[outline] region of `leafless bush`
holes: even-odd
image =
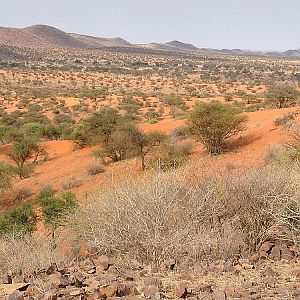
[[[72,176],[73,177],[70,177],[64,182],[62,184],[63,189],[68,190],[69,190],[76,187],[80,187],[82,183],[83,182],[79,179]]]
[[[1,271],[6,272],[10,271],[16,274],[30,274],[35,271],[43,269],[49,267],[51,263],[58,263],[66,260],[66,256],[58,248],[54,248],[50,242],[47,237],[34,237],[30,235],[21,236],[12,234],[8,236],[3,237],[0,241],[0,259]]]
[[[89,164],[87,168],[87,171],[88,175],[95,175],[101,173],[103,173],[105,170],[105,168],[102,163],[96,162],[92,162],[94,163]]]
[[[252,170],[240,175],[229,174],[226,178],[217,177],[203,180],[197,184],[191,184],[187,177],[177,172],[163,174],[159,173],[152,180],[131,181],[110,191],[92,196],[89,203],[78,209],[69,219],[69,224],[73,230],[78,240],[87,245],[97,253],[104,253],[114,256],[122,257],[126,256],[141,261],[159,262],[169,257],[178,258],[185,256],[192,258],[211,259],[225,259],[232,256],[245,254],[255,250],[258,245],[266,238],[269,229],[280,220],[279,216],[283,216],[286,208],[279,206],[280,202],[290,203],[298,194],[300,184],[294,168],[283,168],[271,165],[260,169]]]

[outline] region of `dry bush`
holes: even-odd
[[[34,237],[30,235],[21,236],[12,234],[4,237],[0,241],[0,263],[2,272],[11,272],[14,274],[31,274],[35,271],[47,268],[53,263],[58,263],[67,261],[67,258],[60,249],[53,246],[47,237]]]
[[[288,211],[289,205],[299,199],[300,183],[297,167],[292,166],[284,168],[271,165],[260,169],[252,170],[240,175],[229,174],[227,178],[219,177],[204,179],[197,184],[191,183],[180,171],[163,174],[159,173],[151,179],[145,179],[138,181],[130,181],[109,191],[91,196],[90,202],[76,211],[69,219],[69,224],[76,236],[77,244],[83,243],[96,253],[106,254],[117,257],[127,257],[146,262],[159,262],[170,257],[179,259],[184,256],[194,259],[224,259],[238,255],[245,255],[255,251],[257,247],[266,237],[270,228],[281,220],[287,223],[284,217]]]
[[[67,180],[62,183],[62,186],[64,190],[69,190],[73,188],[80,187],[82,185],[82,181],[79,179],[72,176],[67,179]]]
[[[281,207],[280,203],[289,203],[295,197],[299,197],[300,185],[299,175],[297,175],[298,166],[288,165],[269,165],[263,168],[250,170],[241,175],[227,178],[226,191],[229,198],[228,203],[231,213],[237,217],[240,229],[243,233],[243,239],[247,246],[250,252],[255,250],[258,244],[266,238],[269,229],[278,221],[273,214],[276,210],[277,214],[282,214],[283,204]]]
[[[105,171],[105,167],[104,167],[103,163],[95,162],[93,162],[87,166],[87,174],[90,175],[95,175],[101,173],[103,173]]]
[[[214,187],[209,183],[195,187],[185,183],[183,179],[173,173],[171,181],[169,175],[158,174],[151,180],[146,179],[136,182],[131,181],[110,191],[92,197],[90,203],[79,209],[75,214],[70,217],[70,224],[77,236],[78,240],[86,243],[96,252],[117,256],[127,255],[140,261],[152,261],[157,262],[169,257],[178,257],[188,254],[191,256],[210,255],[213,247],[220,249],[229,246],[230,249],[222,250],[223,256],[233,251],[230,244],[223,245],[222,232],[224,224],[219,224],[216,217],[217,213],[222,207],[222,203],[215,198],[216,194]],[[219,232],[219,236],[206,234],[208,225]]]

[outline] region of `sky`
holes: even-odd
[[[253,50],[275,50],[279,51],[300,48],[300,0],[0,0],[0,26],[11,27],[24,27],[36,24],[44,24],[53,26],[65,31],[103,37],[121,37],[133,43],[164,42],[175,40],[191,43],[198,47],[213,48],[237,48]]]

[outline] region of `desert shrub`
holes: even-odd
[[[149,181],[145,180],[138,182],[130,182],[113,190],[93,198],[89,204],[79,209],[71,216],[69,224],[77,235],[78,239],[85,243],[98,253],[106,253],[110,255],[121,256],[127,255],[140,261],[151,261],[158,262],[168,257],[175,257],[188,252],[193,255],[195,248],[200,244],[208,248],[199,230],[195,231],[195,224],[206,217],[209,212],[205,207],[205,198],[199,200],[200,189],[192,189],[176,179],[175,175],[171,180],[159,174],[155,179]],[[204,193],[207,201],[212,193]],[[199,244],[193,244],[198,238]]]
[[[224,259],[246,255],[255,251],[257,247],[266,237],[270,228],[279,222],[284,224],[299,234],[300,224],[300,208],[299,197],[300,177],[298,173],[298,166],[278,166],[270,165],[264,168],[251,170],[243,174],[203,179],[199,182],[190,183],[189,177],[172,172],[163,174],[159,173],[151,179],[143,179],[139,181],[130,181],[109,191],[100,193],[92,196],[89,203],[77,209],[68,221],[78,240],[87,245],[96,253],[106,254],[119,257],[125,256],[145,262],[158,262],[171,257],[179,260],[182,256],[197,259]]]
[[[67,123],[71,124],[75,123],[75,122],[70,115],[64,114],[59,114],[55,116],[53,121],[57,124],[62,124]]]
[[[289,124],[289,128],[291,126],[293,121],[297,115],[297,113],[295,112],[290,112],[281,117],[277,117],[274,121],[274,123],[276,126],[285,125],[285,126]]]
[[[128,97],[123,98],[121,102],[120,103],[120,108],[124,110],[129,114],[137,114],[142,105],[142,103],[138,100],[134,99],[132,96],[128,96]]]
[[[43,215],[45,222],[55,228],[62,224],[62,217],[73,208],[76,206],[75,195],[70,192],[65,192],[58,196],[55,196],[53,191],[48,189],[49,190],[44,190],[40,193],[39,202],[41,206]]]
[[[183,126],[179,126],[175,128],[171,131],[170,137],[176,140],[182,140],[188,138],[190,136],[189,127],[184,125]]]
[[[278,85],[273,85],[268,88],[267,97],[268,102],[279,108],[282,108],[292,106],[296,104],[299,94],[299,92],[292,86],[285,84],[276,84]]]
[[[189,114],[189,124],[192,135],[193,134],[203,143],[209,153],[214,154],[218,154],[225,150],[225,141],[231,137],[241,132],[245,129],[245,124],[247,120],[246,116],[241,114],[238,110],[230,106],[217,103],[202,103],[198,102],[194,110]]]
[[[21,206],[8,209],[6,212],[0,214],[0,234],[16,233],[20,233],[31,232],[35,229],[36,217],[32,204],[26,203]]]
[[[72,176],[68,178],[62,183],[62,185],[63,189],[67,190],[71,190],[70,189],[78,187],[82,185],[82,180],[79,179],[73,176]]]
[[[92,162],[94,163],[90,163],[87,167],[87,171],[88,175],[95,175],[101,173],[103,173],[105,170],[105,168],[103,164],[98,162]]]
[[[78,146],[82,147],[93,144],[97,143],[100,141],[104,143],[104,144],[108,143],[108,142],[113,131],[115,131],[116,127],[126,121],[125,117],[120,116],[116,110],[112,108],[103,108],[101,111],[94,114],[89,118],[81,121],[73,127],[72,138],[74,139]]]
[[[170,111],[170,115],[174,118],[184,118],[186,114],[185,111],[177,107],[171,107]]]
[[[188,110],[188,107],[184,101],[181,97],[173,94],[169,95],[168,95],[162,98],[163,103],[171,107],[176,107],[184,111]]]
[[[11,151],[9,154],[12,159],[16,165],[15,172],[19,175],[20,179],[24,179],[29,175],[31,170],[32,164],[36,162],[40,156],[45,157],[47,156],[47,152],[45,148],[39,144],[35,138],[23,136],[13,144]]]
[[[32,196],[33,192],[29,187],[23,187],[21,188],[16,191],[15,201],[17,202],[21,202],[27,199],[31,196]]]
[[[22,274],[26,275],[30,275],[39,270],[46,269],[53,263],[67,262],[67,257],[65,253],[58,248],[54,248],[49,240],[45,237],[34,237],[30,234],[26,235],[11,234],[5,236],[0,239],[0,258],[1,270],[4,272],[12,272],[14,276]]]
[[[300,124],[298,124],[292,127],[291,136],[291,141],[285,145],[286,151],[286,153],[285,153],[288,158],[294,161],[300,161]]]
[[[14,170],[12,166],[7,164],[7,163],[0,161],[0,190],[6,189],[10,188],[12,184],[12,180],[14,175]]]
[[[189,141],[181,141],[174,143],[166,143],[162,145],[159,149],[158,153],[155,153],[149,160],[148,165],[152,168],[156,170],[167,171],[178,168],[184,165],[187,161],[187,157],[191,154],[192,148],[192,143]]]

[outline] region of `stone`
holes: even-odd
[[[281,255],[281,259],[292,260],[294,257],[294,253],[288,248],[286,244],[282,244],[280,247]]]
[[[202,284],[198,286],[195,290],[198,292],[213,293],[212,285],[210,284]]]
[[[145,286],[142,291],[143,295],[147,298],[151,298],[156,297],[159,295],[159,288],[157,286],[153,285],[148,285],[150,286]]]
[[[160,279],[157,277],[145,277],[143,281],[143,282],[145,286],[149,285],[153,285],[156,286],[161,287],[162,283]]]
[[[99,292],[107,297],[111,297],[116,296],[119,288],[119,284],[115,282],[111,284],[103,287],[100,287],[99,291],[101,291]]]
[[[52,263],[48,268],[46,271],[46,273],[47,275],[51,275],[58,271],[57,265],[54,263]]]
[[[118,290],[118,293],[117,293],[119,297],[130,296],[138,295],[138,291],[135,284],[131,282],[132,283],[126,283],[121,285]]]
[[[55,295],[51,292],[49,291],[45,293],[43,299],[44,300],[56,300],[57,299],[56,295]]]
[[[12,284],[13,283],[12,276],[9,274],[7,274],[3,276],[1,281],[2,281],[3,284]]]
[[[214,300],[226,300],[227,298],[225,292],[214,292],[213,294]]]
[[[24,296],[23,293],[17,290],[15,291],[11,294],[9,295],[8,300],[24,300]]]
[[[264,272],[264,274],[265,276],[277,278],[279,275],[279,273],[275,271],[270,267],[267,267]]]
[[[269,253],[274,246],[274,243],[270,242],[271,241],[267,241],[263,243],[259,249],[259,252],[262,252]]]
[[[105,255],[103,255],[101,256],[95,260],[94,259],[94,263],[96,266],[97,271],[104,271],[108,270],[110,266],[110,262],[108,257]]]
[[[84,293],[83,292],[80,288],[73,288],[69,290],[69,295],[72,296],[78,296]]]
[[[165,261],[161,264],[161,268],[165,270],[174,270],[174,269],[176,265],[176,261],[174,259],[170,259]]]
[[[266,287],[271,288],[275,288],[277,282],[276,278],[272,277],[268,277],[270,278],[267,278],[265,285],[266,283]]]
[[[279,261],[281,259],[281,255],[280,246],[276,245],[272,248],[272,249],[269,255],[269,258],[275,261]]]
[[[180,282],[175,286],[174,293],[177,296],[175,297],[182,298],[186,298],[188,294],[187,286],[186,282]]]

